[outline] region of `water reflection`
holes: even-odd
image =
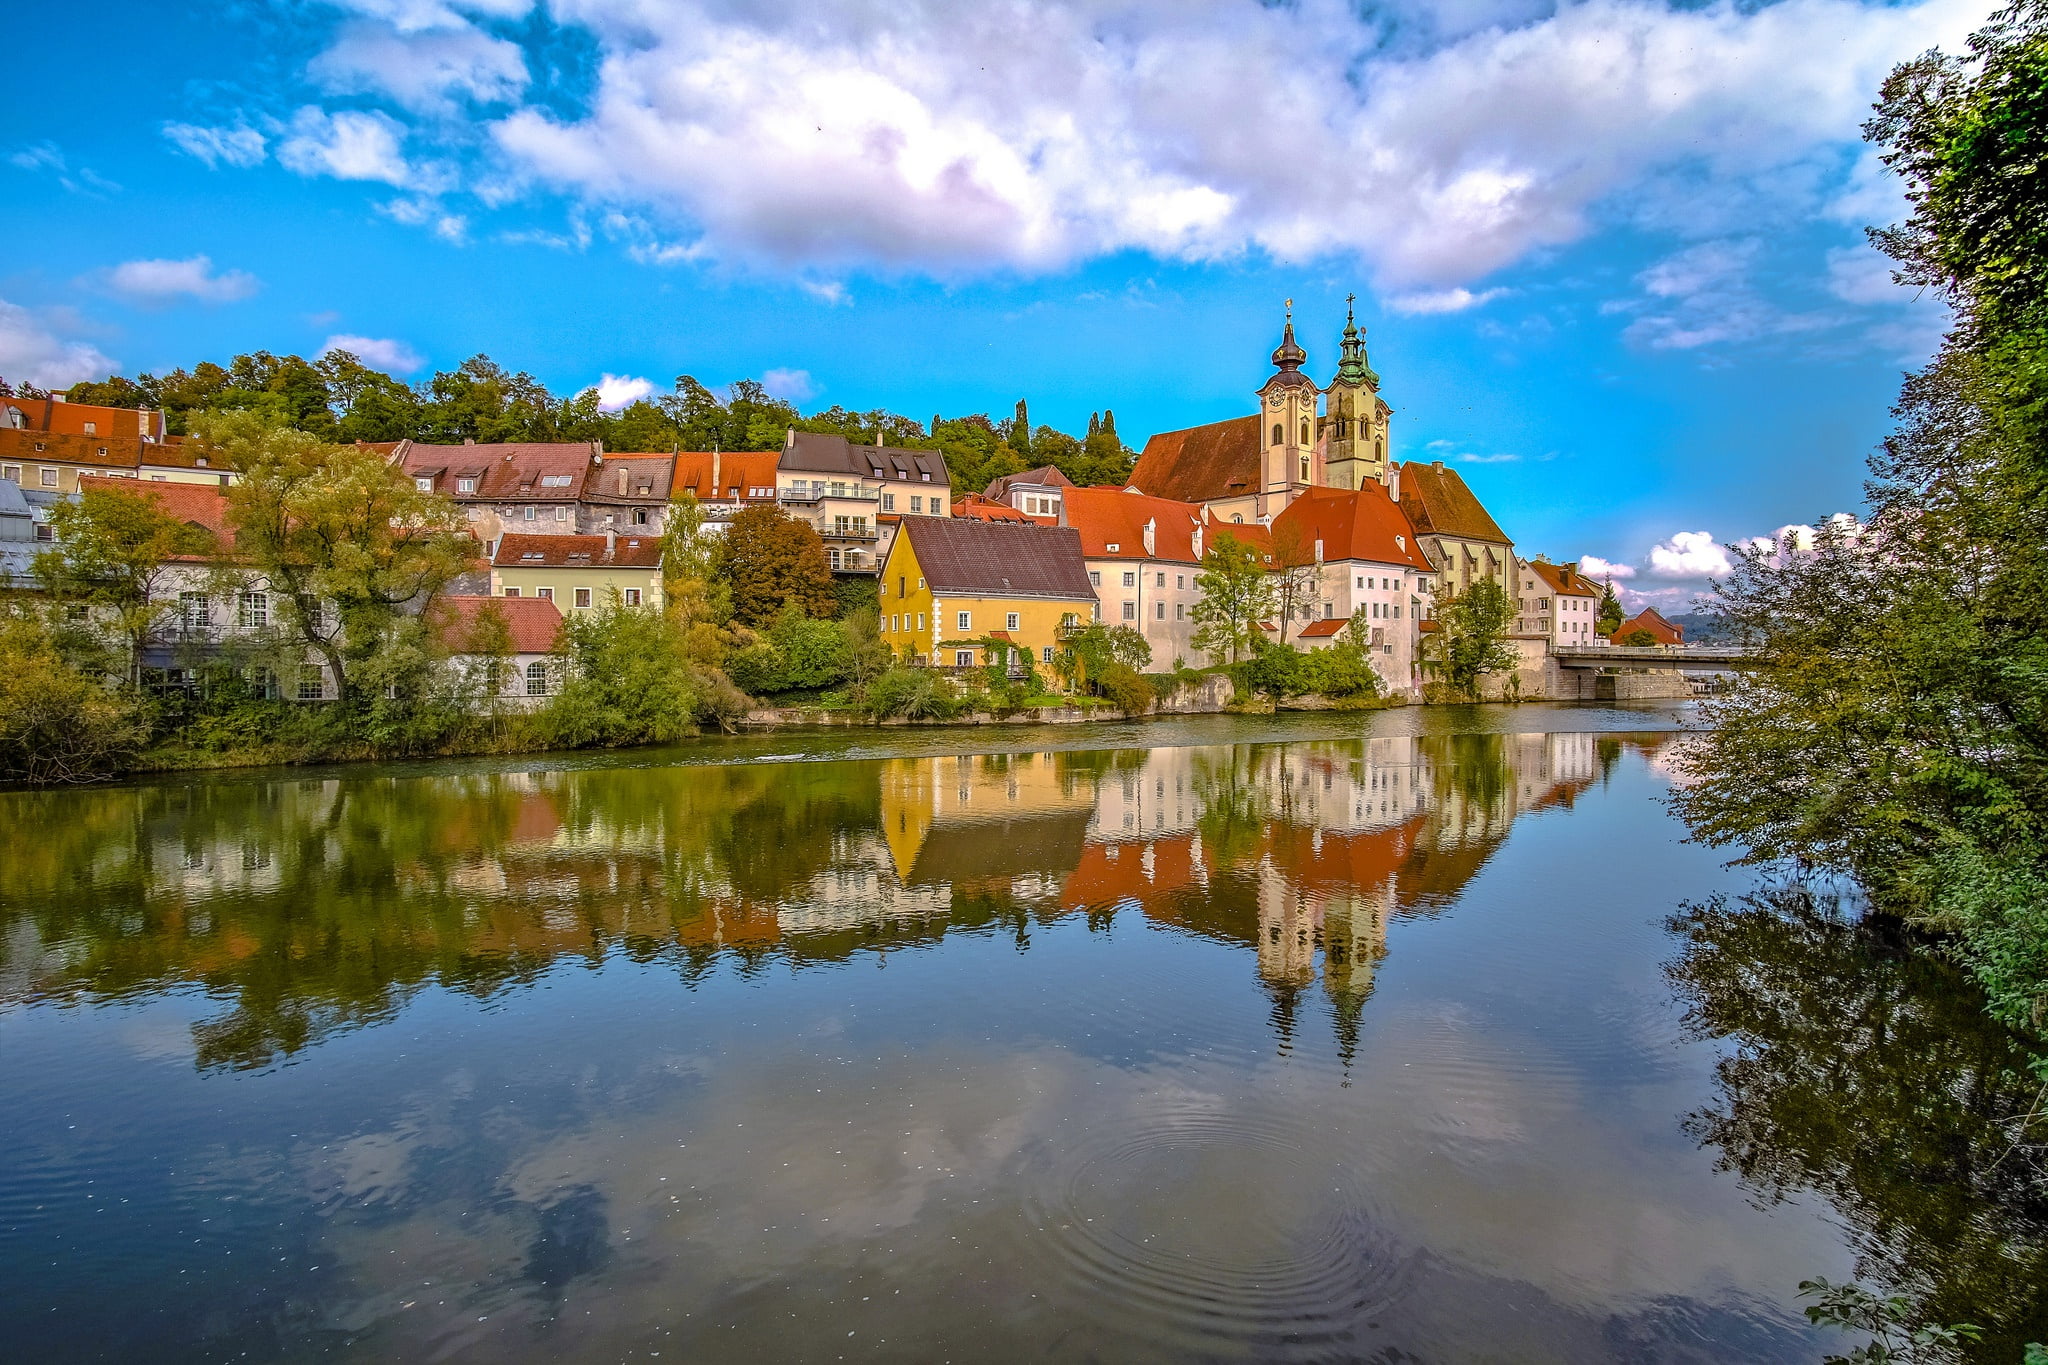
[[[1034,925],[1074,915],[1107,929],[1120,914],[1249,948],[1283,1047],[1290,1042],[1301,993],[1320,987],[1331,1001],[1347,1057],[1395,915],[1429,913],[1453,902],[1525,813],[1570,804],[1629,748],[1654,753],[1670,736],[1557,733],[1390,736],[1306,743],[687,768],[624,768],[407,779],[350,776],[0,796],[9,827],[41,832],[9,850],[0,928],[0,1001],[107,1001],[197,983],[230,1006],[192,1027],[193,1055],[200,1068],[265,1066],[349,1027],[389,1020],[428,982],[481,998],[532,983],[564,960],[669,960],[692,982],[723,957],[752,972],[777,959],[798,967],[936,942],[948,933],[1000,929],[1028,949]]]

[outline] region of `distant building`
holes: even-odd
[[[872,575],[889,554],[896,527],[908,517],[948,517],[951,503],[950,475],[941,452],[854,443],[839,435],[789,430],[777,467],[777,498],[790,513],[812,523],[824,541],[828,562],[836,573]]]
[[[538,598],[554,602],[563,612],[606,607],[615,590],[623,606],[659,608],[663,602],[661,539],[653,536],[625,536],[612,532],[602,535],[508,533],[500,538],[491,559],[491,596],[509,598]]]
[[[596,466],[600,448],[591,442],[434,445],[409,440],[398,443],[390,457],[422,491],[445,494],[462,508],[476,537],[489,550],[504,534],[577,535],[586,482]]]
[[[623,534],[662,536],[678,457],[671,453],[598,453],[587,473],[576,520],[579,533],[602,534],[613,529]]]
[[[168,432],[164,414],[159,410],[121,408],[69,402],[59,395],[35,399],[10,396],[0,397],[0,429],[27,430],[50,434],[134,439],[153,443],[167,440]]]
[[[1581,648],[1607,644],[1607,640],[1597,632],[1596,621],[1602,589],[1577,570],[1576,564],[1553,564],[1542,560],[1518,561],[1517,634],[1543,636],[1553,648]]]
[[[720,532],[742,509],[759,504],[774,505],[777,501],[777,467],[782,452],[683,452],[676,454],[671,490],[671,499],[678,499],[686,492],[695,498],[704,513],[706,529]]]
[[[1621,645],[1636,631],[1648,631],[1654,638],[1655,644],[1662,646],[1678,646],[1684,644],[1684,628],[1667,620],[1653,607],[1646,607],[1635,616],[1625,621],[1609,638],[1614,645]]]
[[[449,653],[451,662],[474,682],[493,661],[501,668],[497,691],[500,698],[531,707],[553,693],[558,681],[552,653],[564,619],[555,602],[535,597],[453,596],[442,597],[430,611],[429,620],[437,640]],[[496,611],[504,622],[510,656],[495,661],[477,651],[479,618],[487,611]]]
[[[878,586],[883,640],[899,653],[942,666],[970,666],[988,663],[986,640],[1028,651],[1036,662],[1049,663],[1061,642],[1061,628],[1093,619],[1097,603],[1084,564],[1080,532],[1068,527],[911,515],[904,520],[882,568]]]
[[[1007,505],[1027,516],[1057,519],[1065,490],[1074,488],[1072,481],[1055,466],[1046,465],[994,479],[982,495],[991,501]]]
[[[1045,519],[1030,516],[1007,503],[995,501],[984,495],[970,492],[953,501],[950,514],[955,518],[966,517],[989,521],[1052,524]]]
[[[1327,644],[1356,616],[1360,615],[1375,667],[1391,692],[1407,691],[1416,685],[1416,627],[1429,608],[1434,570],[1405,514],[1376,479],[1359,489],[1314,488],[1305,491],[1277,518],[1272,531],[1309,551],[1317,568],[1316,590],[1307,603],[1310,620],[1299,630],[1300,644],[1311,649]]]

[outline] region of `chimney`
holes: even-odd
[[[1431,463],[1434,471],[1441,472],[1444,467],[1443,461],[1436,460]]]
[[[1386,485],[1390,500],[1398,505],[1400,501],[1400,466],[1389,462],[1386,474]]]
[[[1153,557],[1156,552],[1156,518],[1147,520],[1144,526],[1142,536],[1143,544],[1147,557]]]
[[[605,533],[607,560],[615,556],[617,541],[617,533],[614,528],[608,527]]]
[[[721,485],[720,478],[721,454],[715,441],[712,456],[710,486],[709,493],[711,500],[715,500]]]
[[[793,449],[794,443],[794,431],[793,426],[786,429],[786,436],[785,449]]]
[[[880,449],[883,445],[883,433],[878,428],[875,439],[875,445]]]
[[[1324,561],[1324,542],[1321,537],[1317,537],[1314,542],[1314,560],[1316,564],[1321,565]]]

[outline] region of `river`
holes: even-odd
[[[2039,1164],[1999,1124],[2030,1102],[2022,1055],[1953,972],[1865,925],[1824,892],[1775,882],[1688,842],[1663,805],[1686,708],[1642,703],[1175,720],[1140,726],[787,734],[616,754],[198,776],[94,790],[0,794],[0,1356],[25,1361],[1191,1360],[1811,1361],[1853,1343],[1805,1324],[1795,1286],[1816,1274],[1906,1292],[1928,1317],[1989,1325],[1978,1359],[2017,1362],[2019,1341],[2048,1334],[2048,1205]]]

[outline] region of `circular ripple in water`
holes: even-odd
[[[1294,1115],[1179,1103],[1098,1125],[1079,1143],[1054,1154],[1036,1182],[1044,1195],[1029,1204],[1041,1250],[1050,1254],[1066,1291],[1110,1317],[1110,1325],[1165,1355],[1257,1349],[1260,1355],[1324,1356],[1337,1342],[1352,1341],[1395,1296],[1405,1264],[1369,1208],[1362,1173],[1335,1150],[1337,1138],[1317,1135]]]

